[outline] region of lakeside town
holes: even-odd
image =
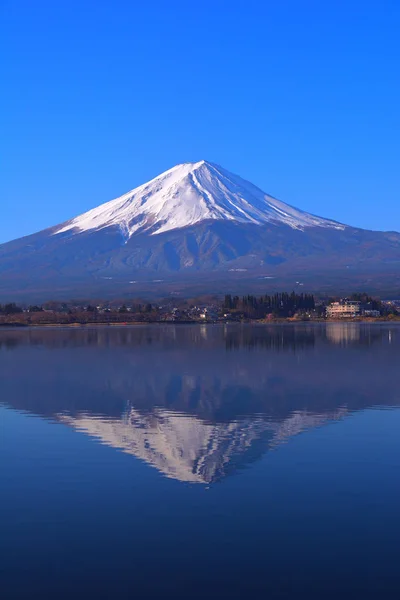
[[[156,303],[132,301],[94,302],[90,303],[74,301],[68,302],[51,301],[38,305],[19,305],[15,303],[0,304],[0,326],[18,326],[108,324],[149,323],[200,323],[273,321],[335,321],[350,320],[355,321],[400,320],[400,300],[383,300],[372,297],[365,293],[356,293],[347,298],[320,299],[311,294],[286,293],[258,296],[249,295],[240,297],[228,294],[222,299],[207,297],[178,301],[169,299]]]

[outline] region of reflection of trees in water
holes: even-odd
[[[150,345],[158,342],[166,336],[161,332],[161,328],[155,327],[150,332],[150,328],[138,326],[122,328],[117,327],[79,328],[75,329],[69,328],[60,328],[36,329],[0,331],[0,347],[11,349],[20,345],[42,346],[48,348],[74,348],[90,346],[94,346],[106,348],[112,346],[131,346]]]
[[[20,337],[14,337],[11,335],[4,334],[4,332],[0,332],[0,349],[11,350],[19,346],[20,345],[26,344],[26,340],[24,340]]]
[[[3,356],[0,362],[0,381],[3,377],[15,391],[12,401],[15,407],[45,414],[49,411],[78,413],[85,412],[118,417],[127,405],[149,414],[157,407],[194,416],[209,422],[227,422],[252,415],[263,415],[267,418],[283,419],[299,409],[323,414],[344,405],[353,410],[381,404],[397,404],[398,397],[396,349],[400,349],[400,337],[387,328],[360,328],[356,343],[340,335],[333,344],[328,338],[327,327],[241,327],[228,327],[186,327],[144,328],[140,331],[63,331],[39,332],[23,332],[35,334],[35,344],[27,343],[18,358]],[[35,350],[43,336],[50,345],[40,352]],[[379,352],[370,349],[372,341],[381,340]],[[11,347],[15,349],[15,338],[11,338]],[[52,352],[55,341],[59,352]],[[83,340],[96,341],[85,345]],[[18,393],[18,385],[25,388]],[[282,336],[288,339],[286,346]]]
[[[236,350],[242,348],[246,348],[250,350],[256,348],[265,348],[277,351],[295,351],[315,346],[317,338],[322,338],[320,328],[311,328],[307,329],[294,326],[277,326],[258,327],[250,328],[244,327],[237,331],[228,331],[225,336],[225,345],[228,350]]]
[[[348,323],[329,326],[297,325],[239,326],[179,326],[73,330],[32,330],[0,332],[1,355],[0,360],[1,400],[14,408],[58,420],[78,428],[110,445],[142,458],[169,476],[188,481],[214,481],[257,459],[270,448],[306,429],[355,411],[378,405],[397,406],[400,402],[398,391],[398,352],[400,348],[400,328],[367,326]],[[378,352],[369,346],[379,340]]]
[[[0,349],[11,350],[21,345],[42,346],[48,348],[75,348],[88,346],[105,348],[116,347],[158,346],[166,349],[180,345],[215,348],[223,345],[227,350],[234,351],[243,348],[248,350],[262,348],[278,351],[300,351],[308,348],[312,349],[317,343],[327,342],[340,345],[353,344],[368,346],[387,336],[387,326],[383,327],[365,324],[351,323],[326,323],[328,324],[300,325],[295,324],[259,325],[170,325],[82,328],[77,329],[67,328],[0,330]],[[398,334],[399,328],[393,326],[394,339]]]

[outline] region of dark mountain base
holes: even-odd
[[[297,289],[326,294],[345,294],[359,289],[386,296],[400,296],[400,234],[368,231],[348,227],[343,230],[327,229],[316,227],[298,231],[286,226],[269,224],[264,226],[211,221],[157,235],[135,235],[127,242],[116,227],[88,233],[69,233],[54,235],[54,228],[0,246],[0,301],[19,301],[36,302],[52,299],[138,297],[154,298],[169,295],[193,296],[205,293],[256,293]]]

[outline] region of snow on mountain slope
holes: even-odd
[[[178,165],[146,183],[118,198],[89,211],[69,221],[56,230],[54,235],[68,231],[80,232],[102,229],[111,226],[118,226],[127,240],[137,232],[147,232],[151,235],[189,226],[207,220],[224,220],[261,225],[265,223],[284,224],[296,229],[302,230],[307,227],[318,227],[344,229],[344,225],[312,215],[292,207],[266,194],[252,184],[216,165],[205,161]]]

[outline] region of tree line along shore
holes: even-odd
[[[93,301],[85,302],[81,301],[59,302],[52,301],[34,305],[19,305],[13,302],[0,304],[0,325],[26,326],[31,325],[64,325],[148,323],[185,323],[266,321],[318,321],[343,319],[356,321],[371,320],[400,320],[400,302],[395,300],[383,300],[371,297],[366,293],[356,293],[347,298],[317,298],[313,294],[290,292],[283,292],[270,295],[250,295],[241,296],[226,294],[223,299],[210,296],[204,296],[192,299],[168,299],[155,303],[132,300],[115,300],[111,302]]]

